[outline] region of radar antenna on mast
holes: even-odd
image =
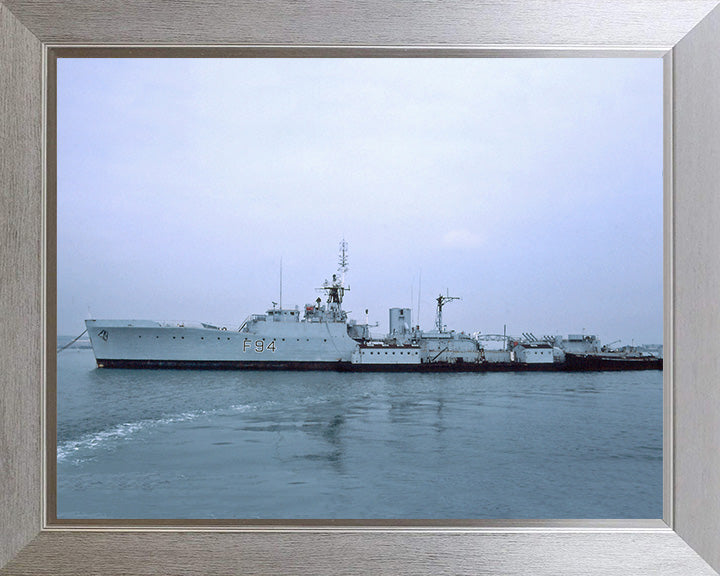
[[[341,281],[344,285],[345,273],[349,270],[348,261],[348,245],[344,238],[343,238],[340,244],[339,258],[338,267],[338,271],[341,276]]]
[[[449,290],[446,296],[440,294],[436,300],[437,304],[436,323],[436,327],[439,332],[443,332],[442,310],[444,305],[449,302],[455,300],[459,300],[461,297],[453,297],[449,296]]]

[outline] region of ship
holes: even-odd
[[[663,359],[656,354],[641,350],[636,347],[629,346],[615,350],[609,349],[579,353],[565,353],[565,363],[568,370],[579,371],[605,371],[662,369]]]
[[[88,319],[85,323],[98,368],[133,368],[271,370],[404,371],[434,372],[457,371],[522,371],[605,370],[606,362],[576,361],[570,352],[564,354],[561,340],[537,339],[526,333],[521,339],[504,335],[502,352],[485,350],[483,335],[448,330],[443,321],[443,307],[458,297],[440,294],[436,299],[436,320],[433,330],[425,331],[412,323],[412,309],[404,307],[389,308],[389,333],[380,337],[373,335],[368,321],[361,323],[349,318],[342,306],[346,291],[345,276],[348,269],[347,244],[343,239],[340,246],[338,270],[317,289],[325,295],[303,306],[286,309],[274,302],[264,314],[252,314],[235,328],[207,323],[165,322],[150,320],[114,320]],[[647,357],[642,361],[627,362],[634,368],[662,368],[662,360]],[[621,369],[622,361],[618,360],[611,369]]]

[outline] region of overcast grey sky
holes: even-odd
[[[350,266],[345,307],[361,322],[368,307],[371,321],[386,329],[390,306],[417,307],[419,277],[422,273],[420,325],[432,329],[435,298],[441,290],[463,298],[446,306],[444,318],[450,329],[499,333],[507,323],[509,333],[595,333],[606,341],[662,343],[662,63],[661,59],[71,59],[58,60],[58,334],[79,335],[89,310],[94,318],[130,318],[222,322],[235,327],[249,314],[262,312],[278,299],[280,258],[283,262],[285,308],[313,301],[322,282],[336,270],[339,240],[348,240]]]

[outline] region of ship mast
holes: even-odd
[[[345,291],[350,289],[345,287],[345,275],[349,268],[348,263],[348,245],[343,236],[343,238],[340,244],[338,266],[337,271],[339,275],[339,280],[336,275],[333,275],[333,282],[330,293],[330,299],[336,301],[339,306],[342,302]]]
[[[442,314],[443,306],[447,303],[451,301],[461,299],[458,297],[453,297],[449,296],[449,290],[448,294],[444,296],[441,294],[436,298],[437,306],[436,321],[436,325],[438,332],[443,332],[443,327]]]
[[[343,238],[340,244],[340,251],[339,256],[338,271],[340,274],[340,281],[341,285],[344,285],[345,275],[348,269],[348,259],[347,255],[348,249],[348,245],[344,238]]]
[[[347,242],[343,239],[340,244],[340,250],[338,264],[337,274],[333,274],[332,278],[332,282],[325,281],[322,288],[319,289],[327,292],[328,296],[327,300],[328,304],[337,304],[337,311],[341,313],[341,308],[344,292],[350,290],[349,286],[345,288],[344,281],[345,274],[349,268],[348,263],[348,249]]]

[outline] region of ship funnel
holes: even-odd
[[[410,308],[391,308],[389,311],[389,336],[400,336],[410,334],[412,323],[412,312]]]

